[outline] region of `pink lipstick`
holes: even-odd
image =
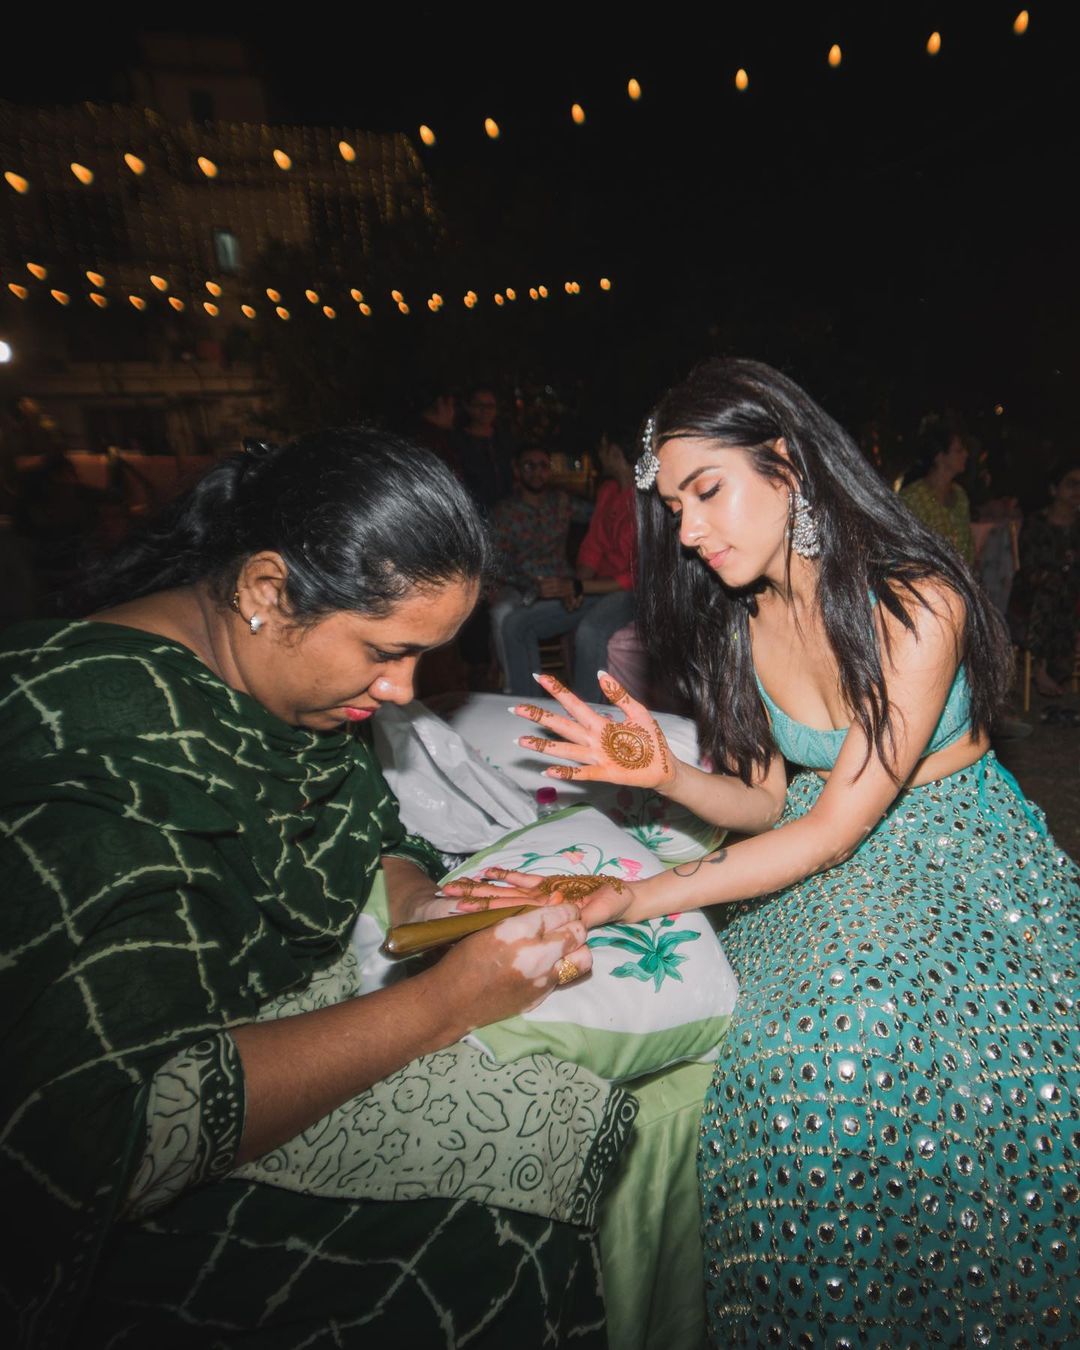
[[[346,718],[351,721],[356,722],[366,720],[373,715],[375,709],[363,709],[350,706],[346,706],[344,710]]]

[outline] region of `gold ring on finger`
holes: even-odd
[[[579,978],[581,974],[579,967],[567,957],[561,957],[557,963],[555,969],[558,986],[566,985],[573,982]]]

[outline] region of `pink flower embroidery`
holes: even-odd
[[[642,864],[635,860],[627,858],[617,858],[618,864],[625,874],[630,880],[636,880],[640,873]]]
[[[583,859],[584,855],[580,850],[574,849],[561,850],[562,855],[572,862],[576,864],[580,863]]]

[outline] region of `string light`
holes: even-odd
[[[277,148],[273,150],[273,157],[275,162],[280,169],[286,171],[292,169],[292,161],[289,155],[284,151]]]
[[[324,313],[325,317],[332,320],[336,318],[336,312],[334,308],[328,305],[323,305],[322,312]]]
[[[77,162],[71,162],[69,166],[72,173],[80,183],[87,186],[93,183],[94,179],[94,174],[92,170]]]
[[[1022,36],[1027,32],[1029,24],[1029,12],[1025,9],[1018,13],[1013,23],[1013,30],[1015,35]]]
[[[739,68],[736,73],[735,78],[735,84],[737,89],[741,92],[745,91],[748,87],[749,83],[749,78],[745,69]]]
[[[419,135],[422,142],[425,146],[432,147],[436,144],[436,137],[431,127],[425,124],[421,124],[419,128]]]
[[[182,312],[185,307],[184,301],[175,296],[170,296],[168,303],[176,312]]]
[[[272,303],[277,304],[281,301],[281,293],[272,288],[267,288],[265,294]]]
[[[529,292],[528,292],[531,299],[535,301],[539,299],[539,293],[536,287],[530,287]]]
[[[391,291],[391,298],[395,303],[400,304],[404,298],[402,292],[399,290],[395,289]]]
[[[538,288],[538,292],[540,297],[546,299],[549,293],[547,287],[541,284]]]
[[[287,322],[291,317],[288,309],[280,305],[276,307],[275,312],[280,319]]]
[[[354,287],[350,292],[351,298],[358,304],[362,302],[364,298],[362,291]]]
[[[466,308],[471,309],[475,306],[476,300],[472,292],[468,292],[463,298],[463,302]]]
[[[828,63],[830,67],[835,68],[841,64],[842,58],[842,52],[839,44],[833,44],[830,48],[828,54]]]
[[[338,144],[338,150],[343,160],[348,163],[353,163],[356,159],[356,152],[353,146],[345,140],[341,140]]]
[[[13,171],[5,171],[4,177],[7,182],[15,191],[21,195],[28,192],[30,185],[28,180],[24,177]]]
[[[438,312],[440,307],[433,297],[427,300],[427,306],[432,313]]]
[[[49,292],[53,299],[62,306],[67,306],[70,302],[70,294],[58,289],[54,289]]]
[[[105,296],[97,292],[91,292],[88,297],[94,305],[102,309],[108,306],[108,301]]]
[[[642,92],[641,86],[639,82],[636,78],[630,78],[628,82],[627,89],[628,96],[632,101],[636,101],[640,100]]]
[[[444,303],[443,298],[440,293],[433,293],[431,298],[435,305],[436,309],[441,309]]]
[[[105,277],[97,271],[86,271],[85,275],[92,285],[99,288],[106,284]]]
[[[370,317],[372,313],[371,306],[365,302],[361,302],[358,306],[360,313],[366,317]]]
[[[217,283],[209,280],[205,282],[205,289],[214,297],[220,297],[222,294],[222,287]]]
[[[926,46],[927,53],[931,56],[936,56],[939,52],[941,48],[941,34],[937,31],[933,31],[929,37]]]
[[[42,281],[46,279],[47,275],[47,270],[43,265],[31,262],[26,263],[27,269],[37,280]]]
[[[507,287],[505,291],[506,300],[513,302],[517,300],[517,293],[513,288]]]
[[[169,286],[168,282],[164,277],[155,274],[151,274],[149,279],[154,288],[161,292],[167,291]]]
[[[241,311],[244,316],[250,320],[256,318],[256,310],[251,306],[247,304],[241,304]]]
[[[197,165],[201,171],[207,178],[212,179],[217,178],[219,170],[215,162],[204,156],[197,157]]]
[[[220,312],[219,307],[211,301],[203,301],[203,307],[206,313],[212,317],[217,317]]]
[[[496,305],[500,307],[504,306],[505,302],[505,298],[500,292],[496,292],[493,297]]]
[[[578,103],[574,103],[571,108],[571,115],[573,122],[577,125],[581,125],[585,123],[586,117],[583,107]]]
[[[501,130],[497,122],[492,117],[486,117],[484,123],[484,128],[487,135],[490,139],[495,140],[499,138]]]
[[[565,292],[569,295],[573,294],[573,283],[569,281],[564,283],[564,288]]]
[[[397,308],[402,315],[408,315],[410,312],[410,308],[408,304],[403,301],[398,303]]]
[[[314,290],[309,288],[305,290],[305,298],[313,305],[317,305],[320,300],[319,294]]]
[[[124,154],[123,159],[128,168],[137,176],[142,176],[146,170],[146,164],[141,158],[129,152]]]
[[[8,289],[21,300],[27,299],[29,292],[28,288],[18,283],[8,283]]]
[[[145,299],[137,295],[133,294],[128,296],[128,300],[135,309],[140,312],[145,311],[146,307],[146,303]]]
[[[600,277],[599,284],[600,288],[605,291],[610,291],[612,286],[611,280],[606,277]]]

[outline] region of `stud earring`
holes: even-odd
[[[254,613],[248,621],[249,630],[253,636],[257,635],[263,625],[264,621],[260,616]],[[240,605],[240,598],[238,592],[234,592],[229,606],[238,614],[242,615]]]

